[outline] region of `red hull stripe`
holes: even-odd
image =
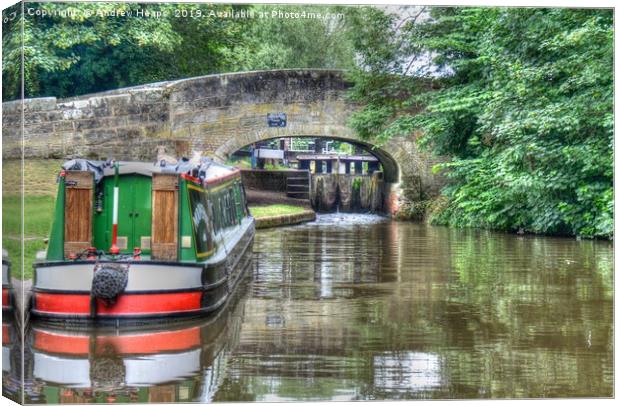
[[[3,323],[2,326],[2,343],[3,345],[7,345],[10,344],[9,325]]]
[[[98,299],[97,315],[146,315],[154,313],[166,313],[192,311],[200,309],[201,292],[181,292],[183,293],[129,294],[120,296],[114,305],[107,307],[104,302]],[[73,315],[90,315],[90,296],[81,294],[35,293],[35,310],[50,313]]]
[[[177,331],[158,332],[150,334],[144,334],[113,336],[98,336],[96,340],[97,353],[108,351],[112,346],[116,354],[122,355],[139,354],[152,354],[167,351],[179,351],[191,349],[201,344],[199,327],[194,327]],[[34,330],[34,348],[50,353],[54,353],[78,355],[89,355],[90,336],[77,336],[58,334],[46,331]]]
[[[7,307],[10,305],[9,298],[9,289],[7,288],[3,288],[2,291],[2,304],[3,308]]]
[[[236,169],[231,172],[227,174],[212,178],[208,179],[204,182],[204,185],[210,185],[212,186],[220,183],[237,176],[241,173],[239,169]],[[194,183],[202,186],[201,180],[186,174],[181,174],[181,177]]]

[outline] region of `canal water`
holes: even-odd
[[[74,333],[33,325],[28,335],[26,356],[27,400],[34,403],[79,401],[154,402],[496,398],[567,397],[608,397],[613,395],[613,252],[611,243],[547,237],[518,236],[477,230],[462,230],[385,220],[379,216],[330,214],[304,225],[257,231],[253,272],[224,311],[207,321],[201,320],[155,330],[121,331],[87,330]]]

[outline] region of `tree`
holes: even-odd
[[[346,69],[353,65],[353,48],[345,36],[344,28],[346,19],[349,14],[348,9],[342,7],[324,6],[306,6],[258,5],[252,8],[255,17],[242,37],[247,51],[239,55],[239,69],[244,70],[254,70],[296,68]]]
[[[27,97],[53,96],[65,97],[151,82],[223,71],[229,66],[242,23],[234,19],[203,17],[208,13],[205,5],[187,4],[85,3],[28,3],[23,20],[24,83]],[[21,26],[14,21],[14,27],[4,31],[3,46],[12,50],[3,54],[3,75],[8,84],[3,88],[5,101],[19,97],[21,46]],[[217,12],[244,8],[248,6],[212,5],[207,10]],[[185,15],[178,15],[181,9]]]
[[[22,61],[22,38],[21,33],[22,27],[21,8],[21,4],[19,3],[2,10],[2,63],[3,73],[2,82],[3,100],[10,100],[21,97]]]
[[[171,80],[215,73],[265,69],[300,68],[347,68],[353,65],[353,48],[343,34],[345,17],[342,7],[183,4],[92,3],[28,3],[24,19],[24,78],[27,97],[55,96],[66,97],[152,82]],[[14,23],[3,35],[4,48],[13,50],[3,55],[4,101],[20,97],[21,24]],[[253,18],[236,18],[235,13],[252,11]]]
[[[373,45],[384,57],[358,72],[353,97],[368,104],[351,122],[361,135],[382,140],[423,130],[422,144],[438,153],[452,157],[451,162],[440,166],[453,181],[444,191],[447,202],[433,217],[435,223],[593,237],[611,237],[613,230],[613,174],[612,151],[613,127],[613,16],[610,10],[487,8],[433,8],[423,22],[407,23],[397,32],[392,31],[399,44],[386,46],[385,40]],[[434,86],[415,87],[416,79],[405,71],[408,58],[422,60],[426,54],[428,63],[419,65],[417,73],[434,82]],[[363,51],[372,55],[373,48]],[[394,83],[403,90],[395,90]]]

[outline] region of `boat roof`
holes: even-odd
[[[136,174],[152,177],[153,173],[167,173],[183,175],[195,182],[200,183],[203,181],[210,183],[214,181],[222,180],[240,172],[237,168],[227,166],[216,162],[206,157],[196,159],[192,159],[182,158],[169,163],[163,160],[159,162],[121,161],[116,161],[119,166],[119,175]],[[99,182],[103,177],[114,176],[115,172],[114,165],[115,161],[100,161],[81,159],[74,159],[64,163],[61,167],[65,170],[70,170],[89,171],[94,173],[95,181]]]

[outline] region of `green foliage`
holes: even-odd
[[[334,150],[340,153],[346,154],[350,155],[354,153],[355,149],[353,145],[349,143],[345,142],[337,141],[333,141]]]
[[[250,157],[240,157],[232,156],[224,163],[227,165],[236,167],[242,169],[251,169],[251,161]]]
[[[250,206],[249,208],[252,215],[254,217],[257,219],[275,216],[281,216],[299,214],[308,211],[308,209],[301,206],[296,206],[285,204],[271,204],[273,205],[259,206]]]
[[[366,107],[350,121],[361,136],[384,140],[422,130],[422,143],[437,153],[453,157],[450,162],[439,166],[452,181],[444,191],[448,204],[432,217],[436,223],[529,232],[611,238],[613,231],[613,108],[613,19],[611,10],[491,8],[433,8],[424,22],[405,23],[389,45],[388,60],[401,62],[392,65],[367,59],[367,69],[356,72],[356,85],[352,93],[354,99],[367,102]],[[408,70],[414,60],[423,60],[426,54],[428,64],[417,64],[417,78]],[[434,84],[424,86],[420,77],[433,79]],[[378,53],[384,53],[386,42],[377,45]],[[432,76],[429,72],[438,66],[441,74]]]
[[[426,221],[428,211],[431,207],[433,202],[429,200],[423,200],[421,201],[409,201],[405,202],[400,206],[398,210],[394,215],[397,220]]]
[[[340,7],[309,6],[137,3],[44,3],[27,3],[27,9],[48,13],[44,18],[27,12],[23,19],[18,17],[5,23],[3,34],[3,100],[12,100],[21,96],[21,51],[24,51],[24,81],[26,97],[56,96],[67,97],[146,83],[184,78],[215,73],[248,70],[291,68],[347,68],[352,66],[354,58],[353,48],[345,36],[343,28],[345,19]],[[274,9],[292,13],[306,13],[307,18],[285,18],[271,17]],[[255,18],[216,17],[216,13],[229,14],[253,11]],[[156,18],[145,14],[161,13]],[[259,11],[268,17],[258,18]],[[24,30],[23,43],[21,34],[22,22]],[[138,16],[138,9],[145,13]],[[2,16],[11,12],[8,8]]]
[[[65,96],[136,84],[136,71],[142,63],[142,70],[150,70],[154,65],[140,60],[140,56],[158,57],[162,54],[170,54],[181,42],[181,38],[173,31],[171,19],[106,17],[103,13],[136,11],[137,5],[130,3],[28,3],[26,9],[49,13],[45,18],[26,11],[23,20],[24,83],[26,98],[46,95]],[[3,55],[3,76],[18,77],[19,64],[13,63],[10,55]],[[19,96],[19,80],[5,88],[5,100]],[[3,42],[10,43],[18,40],[20,31],[9,31],[3,37]],[[162,11],[170,6],[152,4],[140,6],[149,11]],[[147,75],[146,81],[152,78]]]
[[[24,201],[24,216],[23,231],[24,237],[23,244],[24,262],[23,279],[31,279],[33,274],[32,265],[36,258],[37,252],[43,251],[47,248],[44,240],[49,236],[55,201],[54,197],[50,196],[27,195]],[[4,194],[2,198],[2,232],[3,236],[2,245],[7,251],[12,267],[12,277],[21,278],[22,228],[21,215],[22,201],[20,196]]]
[[[264,165],[264,169],[267,170],[286,170],[291,169],[287,166],[279,163],[272,164],[274,163],[267,163]]]
[[[613,116],[613,15],[611,10],[594,9],[490,8],[402,8],[397,16],[372,7],[103,3],[43,3],[28,3],[28,7],[48,12],[49,17],[10,15],[20,7],[9,8],[3,12],[3,100],[21,97],[21,50],[24,54],[23,74],[26,97],[54,96],[65,97],[133,85],[227,71],[284,68],[348,68],[353,85],[349,98],[364,105],[349,121],[360,136],[378,145],[420,130],[423,146],[452,160],[439,167],[452,181],[444,191],[445,201],[432,217],[436,223],[592,237],[612,237],[613,220],[612,158]],[[210,12],[251,11],[271,15],[271,11],[329,13],[335,18],[204,18]],[[160,18],[134,16],[137,9],[163,13]],[[134,12],[131,18],[106,16],[112,12]],[[185,10],[185,18],[174,15],[181,9]]]
[[[310,148],[310,144],[314,142],[314,139],[309,137],[295,137],[297,138],[292,138],[291,147],[294,150],[309,150]]]
[[[296,68],[338,68],[342,69],[351,67],[353,63],[353,47],[346,40],[344,31],[345,17],[342,7],[324,6],[309,6],[255,5],[252,9],[256,17],[244,32],[242,40],[244,44],[243,52],[239,52],[238,70],[254,70]],[[279,10],[298,17],[296,18],[278,18]]]

